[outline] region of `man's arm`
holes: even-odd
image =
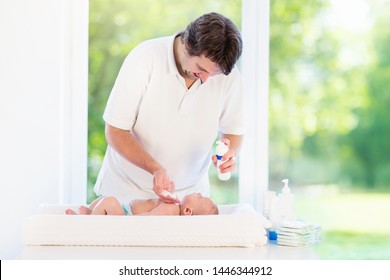
[[[105,133],[108,144],[117,152],[128,161],[150,173],[153,174],[160,169],[162,169],[162,166],[147,152],[143,148],[131,133],[127,130],[123,130],[112,126],[106,123],[105,129]]]
[[[237,157],[238,156],[241,149],[242,144],[243,140],[243,135],[224,134],[221,134],[221,139],[225,138],[228,139],[230,143],[229,148],[228,156],[233,156]],[[233,154],[231,155],[229,154],[230,150],[232,150]],[[225,157],[224,159],[226,159]]]
[[[165,168],[158,163],[139,143],[131,133],[127,130],[123,130],[112,126],[106,123],[105,129],[105,133],[108,144],[117,152],[123,157],[130,162],[135,165],[143,169],[153,175],[154,179],[154,190],[156,194],[160,194],[164,190],[174,191],[170,189],[171,184]]]

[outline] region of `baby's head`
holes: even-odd
[[[218,208],[214,201],[211,199],[207,197],[202,196],[200,193],[192,193],[194,194],[187,195],[183,198],[180,204],[180,215],[216,215],[220,212],[218,212]]]

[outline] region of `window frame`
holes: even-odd
[[[246,103],[246,117],[247,129],[245,135],[244,143],[240,154],[239,171],[239,202],[251,204],[258,211],[262,212],[262,200],[263,194],[268,188],[269,181],[268,120],[269,73],[269,44],[270,12],[270,0],[243,0],[242,9],[242,34],[244,47],[242,57],[241,65]]]
[[[59,119],[60,130],[59,141],[59,203],[83,204],[87,203],[87,159],[88,155],[87,151],[88,147],[88,44],[89,0],[70,0],[68,1],[61,1],[60,7],[61,11],[61,48],[59,56],[59,62],[62,66],[61,90],[59,100],[60,104]]]

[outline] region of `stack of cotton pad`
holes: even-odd
[[[278,231],[277,240],[277,244],[280,245],[299,247],[300,246],[305,246],[313,244],[317,244],[321,241],[320,234],[321,228],[318,226],[301,221],[286,221],[282,222]]]

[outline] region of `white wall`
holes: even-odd
[[[88,2],[83,0],[0,0],[0,150],[0,216],[0,259],[11,259],[16,257],[21,250],[21,227],[23,218],[37,212],[39,205],[43,203],[81,203],[85,196],[86,185],[87,109],[87,44]],[[74,33],[76,26],[79,31]]]

